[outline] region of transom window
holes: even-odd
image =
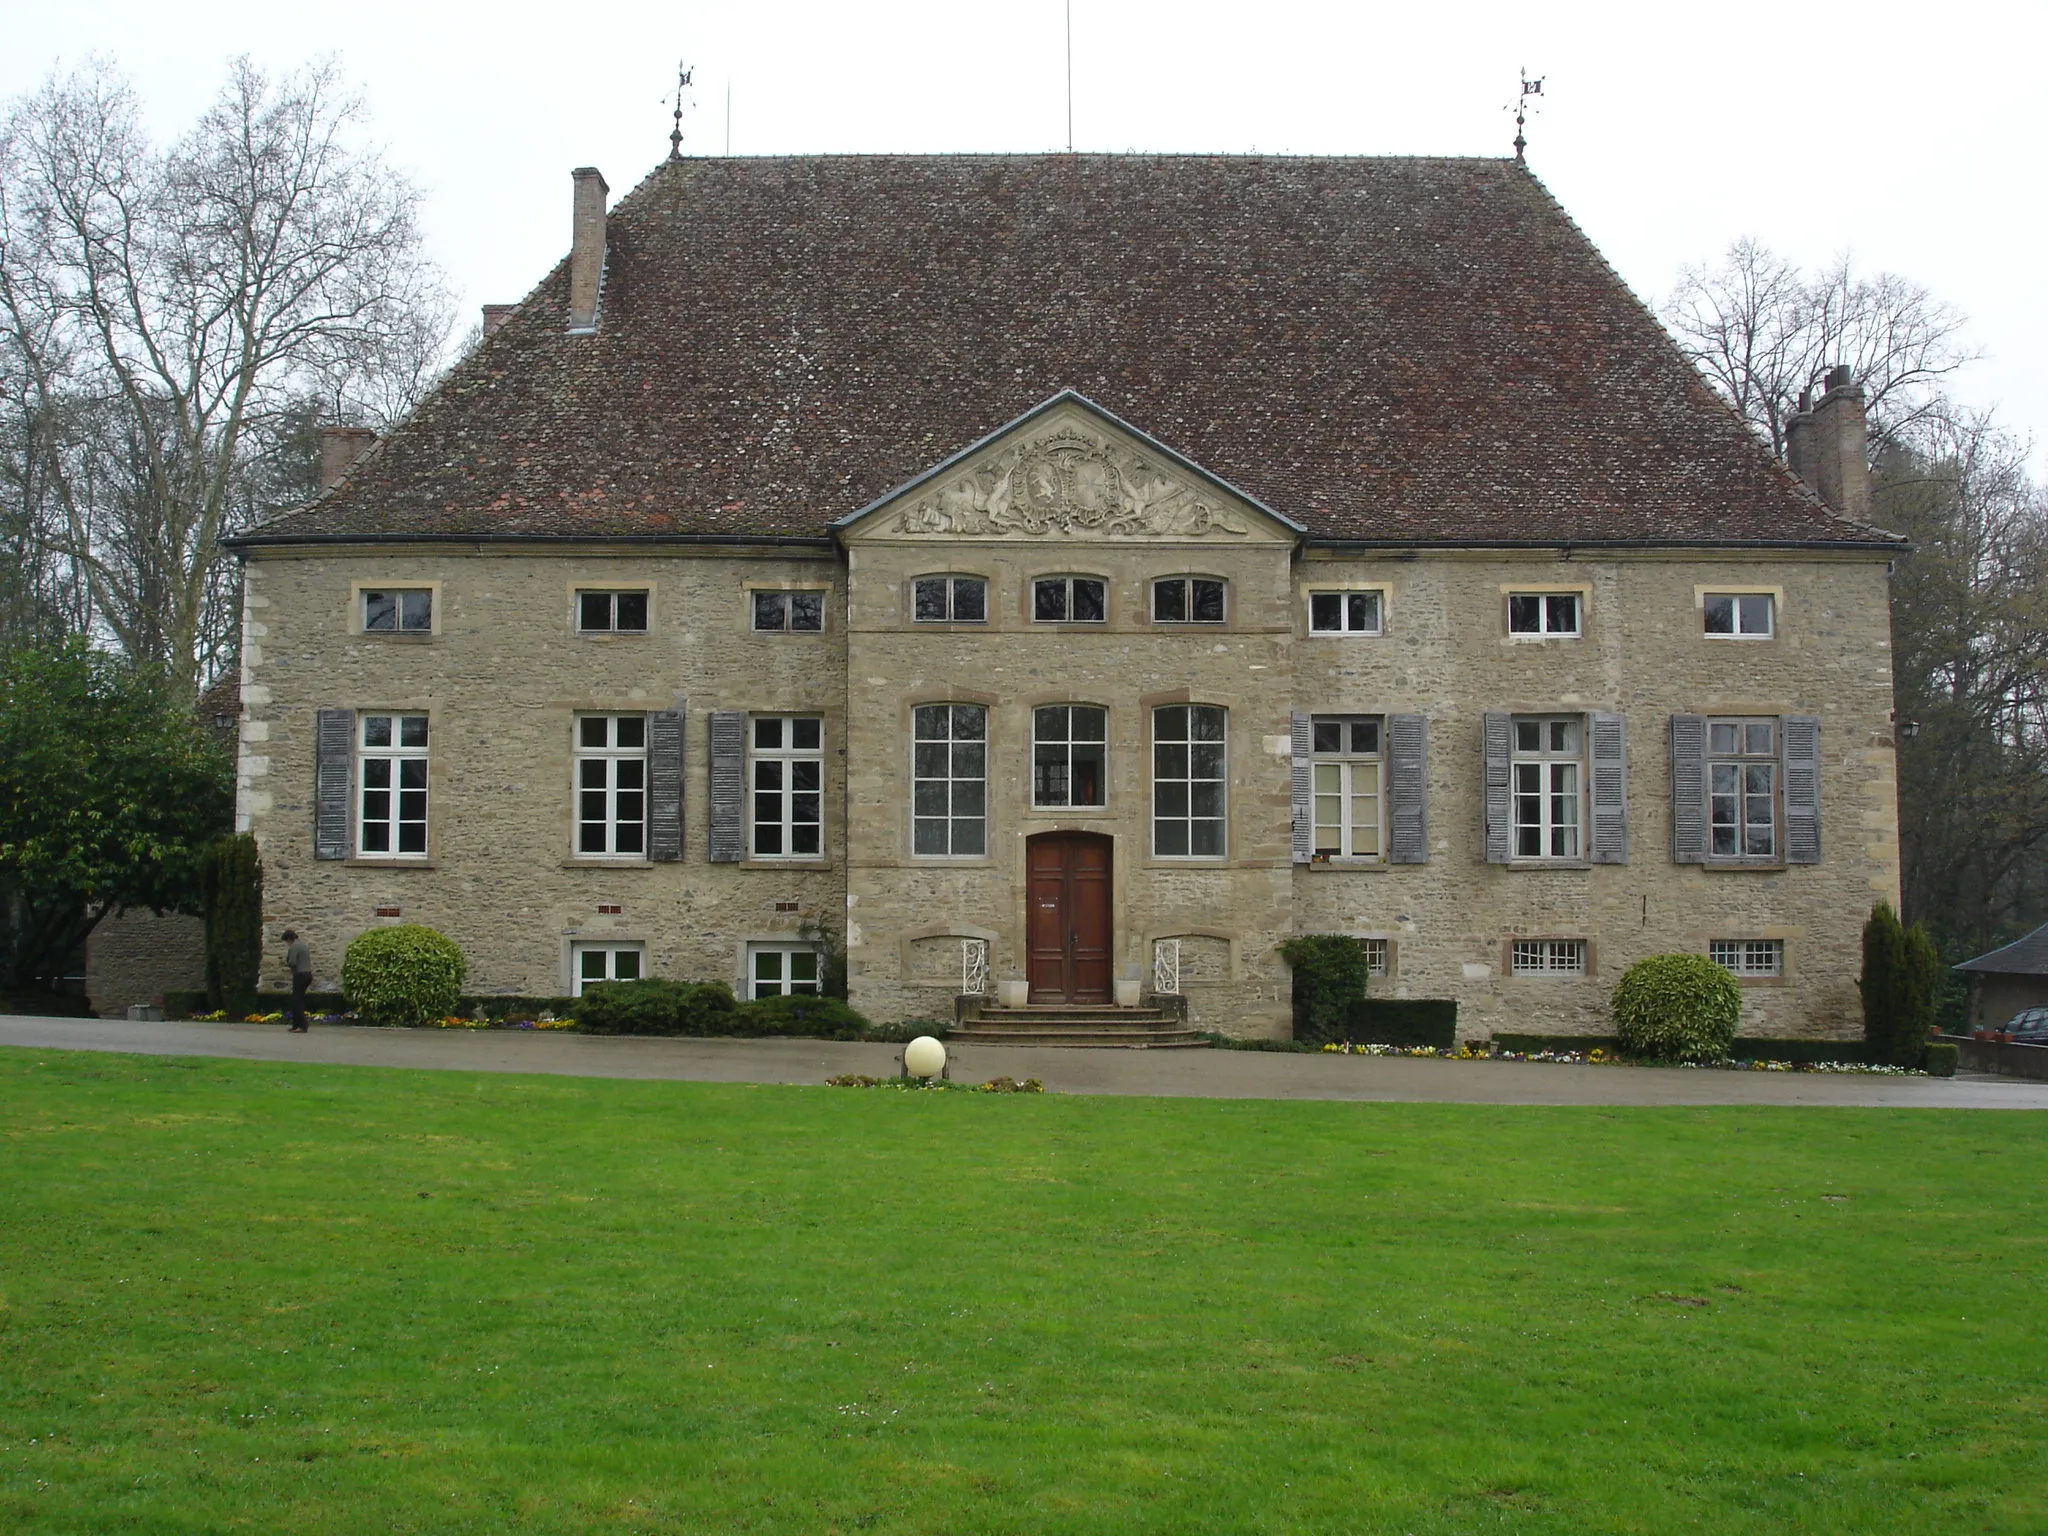
[[[1525,635],[1576,636],[1581,633],[1581,596],[1577,593],[1514,593],[1509,595],[1509,629],[1511,633]]]
[[[648,627],[648,593],[644,591],[602,591],[586,590],[577,592],[577,619],[579,631],[586,633],[644,633]]]
[[[432,590],[428,588],[387,589],[362,591],[362,622],[364,631],[372,633],[427,633],[432,631]]]
[[[1105,805],[1107,710],[1094,706],[1060,705],[1034,709],[1033,806],[1042,808],[1099,807]]]
[[[428,717],[424,715],[366,714],[361,717],[358,769],[359,799],[358,852],[367,855],[423,857],[427,854],[428,752]]]
[[[1581,817],[1583,726],[1582,717],[1517,717],[1513,719],[1512,787],[1514,807],[1515,857],[1577,859],[1581,856]]]
[[[987,584],[984,578],[968,576],[930,576],[917,578],[913,586],[914,620],[921,623],[985,623],[987,619]]]
[[[747,991],[749,999],[786,995],[817,995],[820,991],[820,971],[818,950],[807,944],[763,944],[749,945]]]
[[[1718,939],[1710,941],[1710,959],[1735,975],[1746,977],[1776,977],[1783,973],[1783,941],[1762,939]]]
[[[595,943],[580,942],[572,945],[575,996],[581,996],[588,986],[609,981],[634,981],[644,978],[644,948],[641,944]]]
[[[647,767],[645,714],[579,716],[576,724],[577,850],[579,854],[641,856],[645,851]]]
[[[1219,579],[1191,577],[1157,579],[1153,584],[1152,618],[1157,622],[1222,623],[1225,618],[1225,583]]]
[[[1309,626],[1311,634],[1355,634],[1376,635],[1381,632],[1381,594],[1376,591],[1312,591],[1309,595]]]
[[[754,856],[808,858],[822,857],[822,791],[823,769],[822,720],[817,717],[755,716],[752,721],[751,772],[752,848]]]
[[[1226,710],[1216,706],[1180,705],[1159,707],[1153,711],[1154,853],[1162,857],[1222,857],[1226,850]]]
[[[1382,723],[1379,717],[1316,716],[1311,723],[1311,783],[1315,858],[1381,858]]]
[[[1033,620],[1040,622],[1103,622],[1106,618],[1106,583],[1099,578],[1081,577],[1038,578],[1033,584]]]
[[[1770,638],[1774,632],[1774,597],[1771,593],[1708,594],[1703,599],[1704,632],[1710,636],[1741,638]]]
[[[929,856],[978,856],[986,854],[987,734],[985,707],[973,704],[918,705],[913,712],[913,847],[915,854]]]
[[[1714,720],[1708,722],[1709,854],[1716,858],[1772,858],[1777,854],[1776,813],[1777,721],[1766,719]]]
[[[1511,971],[1517,976],[1584,974],[1586,969],[1587,942],[1582,939],[1537,939],[1533,940],[1513,940],[1511,946]]]
[[[752,592],[752,627],[755,631],[820,632],[823,628],[825,592],[817,590],[757,591]]]

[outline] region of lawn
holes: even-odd
[[[2048,1119],[2025,1113],[1758,1109],[1596,1110],[933,1094],[489,1076],[2,1050],[0,1064],[0,1530],[15,1532],[1181,1532],[2037,1532],[2048,1527],[2048,1358],[2041,1347]]]

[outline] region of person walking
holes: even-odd
[[[312,963],[309,946],[291,929],[286,929],[281,936],[287,945],[285,959],[291,977],[290,1032],[309,1032],[304,1001],[313,981]]]

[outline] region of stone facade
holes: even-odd
[[[201,918],[177,913],[156,914],[146,909],[133,909],[101,919],[88,937],[86,948],[85,987],[89,1005],[103,1017],[117,1016],[133,1005],[162,1005],[166,991],[199,989],[205,985],[205,935]]]

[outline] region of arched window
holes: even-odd
[[[1105,804],[1107,773],[1106,709],[1084,705],[1041,706],[1033,711],[1033,763],[1032,804],[1041,808],[1100,807]]]
[[[927,704],[913,709],[913,850],[916,855],[942,857],[982,856],[987,852],[987,711],[979,704]]]
[[[1226,744],[1227,712],[1219,706],[1175,705],[1156,708],[1153,713],[1154,853],[1162,857],[1222,857],[1226,851]]]

